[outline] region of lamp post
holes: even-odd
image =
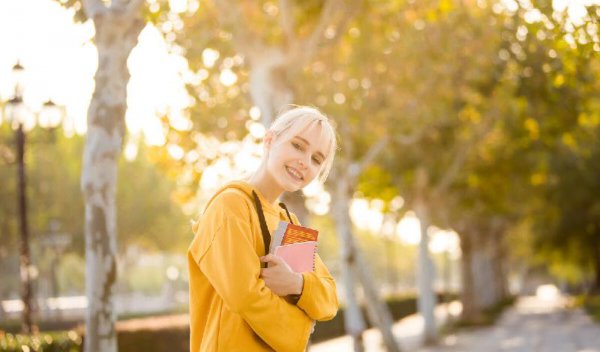
[[[21,297],[23,303],[22,320],[22,333],[29,334],[35,332],[37,328],[35,326],[32,319],[33,307],[32,280],[35,275],[35,269],[31,263],[29,240],[29,230],[27,214],[26,179],[25,152],[26,142],[25,123],[30,112],[25,105],[23,99],[23,84],[24,68],[18,62],[12,69],[15,82],[14,92],[14,96],[7,102],[5,114],[8,121],[15,130],[15,136],[18,186],[17,190],[18,194],[18,204],[20,239],[20,247],[19,251],[20,265]],[[60,108],[57,113],[56,104],[49,101],[44,106],[39,115],[41,124],[43,119],[46,127],[56,127],[60,122]]]

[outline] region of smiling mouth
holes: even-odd
[[[304,179],[304,178],[300,172],[293,168],[285,166],[287,171],[293,178],[298,180],[299,181],[303,181]]]

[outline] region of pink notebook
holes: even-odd
[[[300,242],[276,247],[274,254],[284,259],[293,271],[300,273],[305,272],[310,272],[314,271],[315,261],[315,255],[317,248],[317,242],[313,241],[308,241],[306,242]]]

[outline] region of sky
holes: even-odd
[[[87,111],[94,86],[93,78],[97,65],[97,52],[91,41],[95,32],[91,22],[77,24],[72,21],[72,11],[63,8],[53,0],[0,0],[0,99],[7,101],[13,94],[12,66],[18,61],[25,67],[24,99],[27,107],[34,112],[39,112],[43,103],[49,99],[67,108],[65,127],[72,133],[84,134],[86,128]],[[128,108],[126,119],[129,134],[135,136],[145,135],[147,143],[160,145],[165,141],[157,114],[168,113],[185,125],[184,109],[191,103],[181,73],[187,71],[187,61],[182,57],[168,51],[166,43],[157,29],[149,24],[141,33],[138,46],[132,51],[128,63],[131,75],[128,91]]]

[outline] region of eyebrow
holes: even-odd
[[[300,140],[306,144],[306,145],[310,146],[310,143],[305,139],[299,136],[295,136],[294,138],[296,138]],[[319,151],[318,151],[314,154],[317,154],[324,159],[325,159],[325,157],[323,153]]]

